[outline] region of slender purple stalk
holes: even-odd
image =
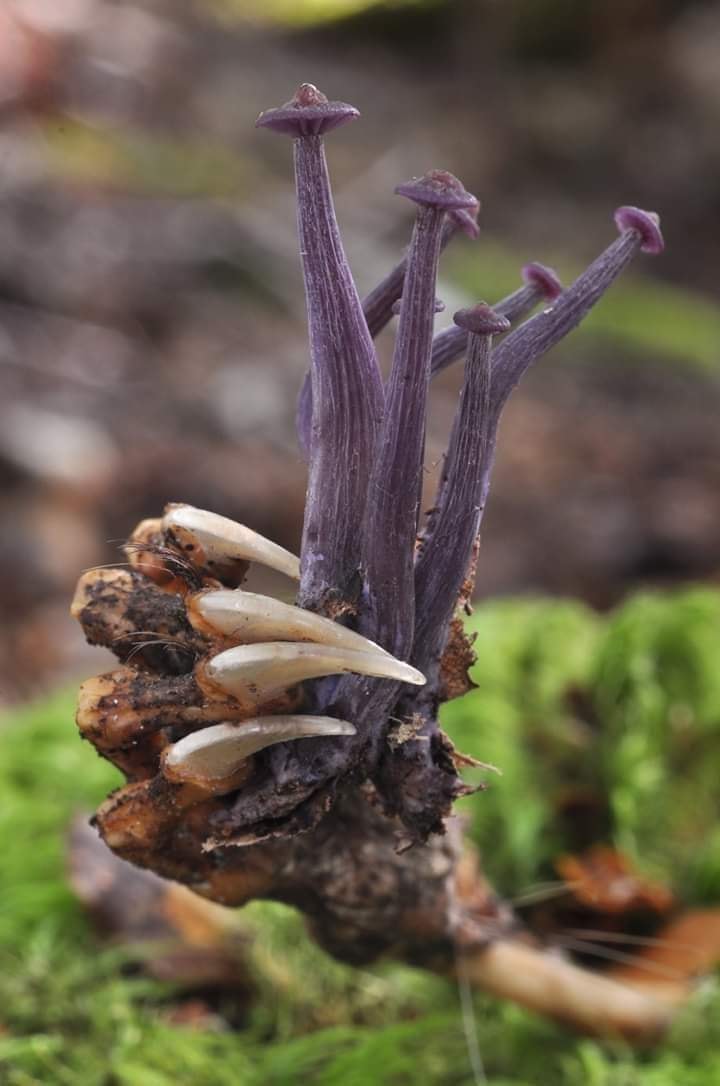
[[[375,351],[337,228],[322,139],[323,134],[357,117],[359,112],[345,103],[330,102],[311,84],[302,84],[293,100],[279,109],[266,111],[259,117],[256,125],[293,136],[299,234],[309,325],[312,385],[312,415],[309,476],[301,554],[300,604],[310,609],[322,611],[353,596],[359,585],[361,522],[384,397]]]
[[[522,267],[521,274],[525,284],[493,305],[494,313],[506,318],[511,324],[528,315],[541,300],[554,301],[562,291],[562,285],[554,270],[535,261]],[[434,338],[431,365],[431,378],[467,353],[469,334],[467,328],[454,324]],[[440,503],[439,495],[422,532],[424,538],[429,537]],[[448,466],[446,457],[439,493],[444,485]]]
[[[534,362],[554,346],[579,324],[628,265],[639,251],[656,254],[663,250],[663,242],[657,216],[636,208],[622,207],[615,212],[615,219],[620,235],[568,288],[560,293],[553,305],[527,321],[505,338],[495,353],[492,405],[494,413],[499,414],[511,391]]]
[[[278,799],[292,811],[292,833],[315,823],[345,783],[372,780],[385,809],[398,815],[415,841],[443,830],[443,820],[464,788],[436,715],[441,700],[449,695],[441,683],[441,664],[457,602],[473,555],[489,486],[498,421],[508,395],[530,365],[580,322],[638,251],[660,252],[662,241],[656,216],[631,207],[615,213],[620,237],[564,292],[552,271],[536,264],[523,269],[524,285],[499,303],[495,312],[483,304],[455,315],[457,327],[433,339],[436,273],[441,246],[455,228],[448,216],[463,216],[472,224],[477,203],[452,175],[436,172],[395,190],[419,204],[411,244],[405,257],[361,306],[347,267],[334,216],[320,136],[357,115],[351,106],[330,102],[306,84],[286,107],[262,115],[259,124],[294,135],[299,229],[310,326],[312,384],[301,395],[300,429],[310,433],[310,478],[301,562],[301,603],[330,612],[338,599],[354,604],[353,625],[398,657],[413,660],[430,681],[423,687],[409,689],[399,682],[349,675],[305,683],[305,709],[353,721],[357,734],[340,740],[311,739],[272,747],[263,763],[273,789],[260,777],[255,790],[241,789],[232,816],[237,824],[257,824],[277,817]],[[428,385],[432,374],[467,352],[464,381],[434,513],[417,547]],[[371,336],[387,323],[399,300],[400,317],[390,379],[383,393]],[[521,319],[544,297],[551,305],[507,334],[491,353],[491,338],[508,330],[508,318]],[[460,642],[456,664],[467,663]]]
[[[438,170],[394,190],[418,203],[417,217],[409,250],[395,351],[386,394],[386,410],[378,438],[368,497],[363,542],[364,593],[360,629],[403,660],[411,647],[414,616],[413,553],[418,524],[425,443],[426,398],[429,380],[436,278],[444,213],[477,206],[477,200],[465,191],[456,177]]]
[[[307,370],[303,378],[297,400],[295,417],[296,435],[301,454],[304,460],[308,461],[310,457],[312,432],[313,403],[311,370]]]
[[[369,331],[373,339],[384,329],[395,313],[395,306],[402,294],[407,264],[407,251],[401,259],[385,277],[363,300],[362,304]],[[312,388],[310,371],[306,371],[298,397],[296,411],[296,427],[299,445],[305,460],[309,459],[312,421]],[[441,239],[441,252],[457,233],[463,233],[474,241],[480,233],[476,222],[479,203],[475,209],[459,209],[449,213],[443,225]]]
[[[525,284],[493,305],[496,312],[507,317],[512,325],[526,316],[542,301],[554,302],[562,290],[562,286],[554,270],[533,261],[522,268],[522,276]],[[406,256],[362,302],[371,333],[374,337],[385,327],[402,292],[406,266]],[[467,348],[468,332],[464,329],[452,325],[435,336],[432,347],[431,374],[432,378],[465,355]],[[297,402],[296,425],[299,446],[305,459],[309,458],[312,415],[312,390],[309,370],[303,380]],[[443,245],[460,230],[471,237],[477,236],[478,231],[472,215],[466,212],[464,222],[459,212],[449,217],[443,228]],[[475,234],[470,226],[475,224]]]
[[[620,208],[614,217],[621,234],[567,289],[559,294],[551,307],[533,317],[506,336],[493,353],[491,390],[486,411],[482,419],[466,420],[465,425],[480,427],[483,432],[484,455],[464,471],[459,460],[449,453],[434,513],[423,542],[416,573],[417,629],[413,658],[426,660],[430,645],[447,636],[448,598],[438,588],[443,584],[461,583],[469,564],[472,548],[466,551],[462,570],[454,566],[458,556],[451,557],[446,542],[458,529],[454,517],[463,504],[463,494],[472,493],[477,504],[465,510],[465,518],[474,520],[477,534],[487,498],[500,415],[510,393],[530,366],[581,322],[639,250],[651,253],[661,252],[663,244],[657,217],[635,208]],[[452,434],[456,441],[457,421]]]
[[[461,589],[470,564],[482,513],[483,470],[487,459],[490,438],[491,354],[492,337],[510,329],[510,321],[483,302],[474,307],[460,311],[454,315],[454,324],[468,336],[468,348],[463,385],[446,458],[445,477],[433,532],[420,549],[415,570],[415,593],[418,601],[412,658],[416,666],[430,677],[440,658]]]
[[[535,262],[523,266],[522,270],[523,286],[505,297],[494,305],[495,312],[506,317],[512,325],[530,313],[541,300],[552,302],[558,297],[562,290],[562,286],[554,270]],[[433,340],[431,370],[433,377],[466,354],[468,339],[468,331],[463,327],[451,326],[438,334]]]
[[[386,327],[394,313],[394,305],[401,298],[407,266],[408,251],[388,274],[363,300],[363,308],[373,339]],[[474,241],[480,233],[477,224],[478,203],[474,209],[459,209],[448,213],[442,228],[440,250],[441,252],[458,232],[463,233]]]

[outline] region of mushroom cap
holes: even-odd
[[[477,220],[480,207],[481,206],[479,200],[474,208],[465,208],[457,209],[449,213],[449,218],[454,221],[457,228],[468,237],[472,240],[476,240],[480,233],[480,229]]]
[[[461,182],[453,175],[446,171],[434,170],[418,178],[414,178],[407,182],[397,186],[394,190],[396,194],[404,196],[423,206],[432,207],[450,212],[469,210],[475,211],[480,206],[477,198],[465,190]]]
[[[641,239],[641,250],[646,253],[654,255],[661,253],[664,249],[664,241],[660,226],[659,216],[654,212],[649,212],[633,206],[622,206],[614,212],[614,221],[619,231],[623,232],[631,230],[639,234]]]
[[[505,317],[498,314],[486,302],[480,302],[474,306],[455,312],[453,319],[455,324],[471,333],[479,335],[490,336],[503,333],[509,330],[511,326],[510,321]]]
[[[530,262],[523,267],[521,272],[523,280],[526,284],[541,290],[545,298],[550,301],[554,301],[562,291],[562,283],[553,269],[537,262]]]
[[[256,121],[256,127],[267,128],[273,131],[299,138],[324,135],[328,132],[359,117],[359,111],[347,103],[330,100],[312,84],[304,83],[299,86],[294,98],[279,108],[270,109],[261,113]]]

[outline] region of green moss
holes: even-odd
[[[94,806],[120,779],[77,735],[72,724],[72,696],[63,695],[0,723],[0,1082],[12,1086],[268,1086],[468,1085],[473,1081],[455,985],[400,965],[353,971],[330,960],[306,938],[301,919],[286,907],[257,903],[237,915],[250,937],[250,964],[259,992],[240,1030],[219,1032],[172,1029],[163,1016],[177,994],[169,987],[138,975],[126,953],[99,947],[64,880],[64,832],[73,811]],[[504,601],[483,606],[472,619],[479,655],[476,692],[446,708],[446,723],[461,747],[502,767],[489,790],[464,802],[488,868],[509,897],[547,875],[553,855],[567,844],[557,802],[571,778],[607,796],[613,837],[675,883],[688,900],[716,900],[719,874],[716,732],[720,715],[720,679],[714,666],[720,630],[720,592],[697,590],[637,597],[604,620],[572,601]],[[664,1047],[647,1055],[577,1039],[519,1008],[476,997],[478,1042],[491,1086],[711,1086],[720,1080],[720,995],[712,984],[687,1009]]]
[[[478,662],[472,674],[479,689],[466,698],[445,707],[442,720],[460,749],[499,768],[503,776],[485,776],[488,791],[459,805],[472,816],[472,834],[480,846],[489,874],[509,894],[521,890],[543,874],[547,864],[564,846],[556,825],[555,806],[559,790],[572,781],[576,786],[594,781],[597,765],[585,755],[591,738],[587,726],[572,713],[567,695],[583,685],[590,670],[600,635],[600,621],[589,609],[574,601],[503,600],[480,607],[468,624],[475,634]]]
[[[472,831],[483,852],[488,871],[505,893],[552,875],[550,861],[564,848],[573,847],[559,813],[572,791],[585,791],[607,807],[607,836],[646,870],[675,885],[682,899],[692,904],[720,900],[720,768],[720,668],[720,592],[698,588],[672,593],[641,593],[602,620],[578,603],[561,601],[501,601],[482,607],[469,623],[477,632],[478,661],[473,674],[480,690],[445,709],[443,722],[462,749],[501,768],[503,777],[489,777],[487,792],[465,803],[472,817]]]
[[[720,676],[718,653],[720,645],[720,594],[699,589],[670,596],[643,594],[632,600],[611,619],[590,680],[598,715],[603,724],[599,749],[619,845],[676,882],[687,901],[717,901],[720,896]]]

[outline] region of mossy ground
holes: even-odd
[[[9,1086],[283,1086],[302,1082],[306,1086],[457,1086],[474,1082],[455,985],[400,966],[356,971],[335,964],[309,942],[298,917],[283,907],[257,904],[239,914],[250,938],[249,958],[258,991],[239,1028],[217,1032],[170,1026],[167,1011],[180,997],[171,987],[143,977],[129,951],[102,947],[65,882],[64,836],[72,812],[93,807],[117,781],[117,775],[77,738],[72,722],[74,696],[67,692],[44,704],[12,714],[0,730],[0,1082]],[[488,790],[462,803],[490,875],[508,898],[552,874],[552,858],[568,844],[556,797],[569,781],[607,797],[608,837],[688,902],[717,902],[720,895],[719,736],[720,730],[720,593],[697,589],[669,595],[640,595],[603,620],[576,603],[538,600],[486,604],[470,621],[478,636],[477,692],[448,708],[444,722],[461,748],[503,768]],[[476,996],[475,1019],[488,1082],[496,1086],[707,1086],[720,1082],[720,995],[713,980],[706,982],[661,1048],[644,1054],[575,1037],[519,1009]]]

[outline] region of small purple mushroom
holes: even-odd
[[[620,236],[565,290],[552,269],[534,262],[521,269],[522,286],[492,307],[482,303],[456,313],[453,326],[433,337],[438,262],[443,247],[460,232],[476,238],[478,202],[453,175],[436,169],[395,189],[418,206],[409,250],[361,304],[346,260],[335,219],[321,136],[358,116],[352,105],[329,101],[310,84],[303,84],[290,104],[261,114],[257,124],[294,137],[300,246],[307,298],[311,368],[298,403],[298,434],[310,465],[301,558],[300,606],[334,616],[427,676],[427,685],[411,689],[398,682],[351,675],[305,684],[312,710],[353,722],[357,733],[341,744],[309,739],[300,747],[280,744],[268,755],[280,789],[302,779],[304,789],[321,787],[350,773],[374,781],[388,810],[398,813],[416,838],[440,830],[453,798],[464,789],[444,747],[436,712],[445,695],[440,666],[466,578],[471,571],[488,493],[499,419],[509,395],[531,365],[575,328],[639,251],[658,254],[663,246],[657,215],[627,206],[614,213]],[[428,388],[432,376],[465,357],[464,379],[435,505],[426,525],[419,524]],[[399,319],[391,371],[384,388],[372,340],[397,311]],[[393,721],[413,721],[412,736],[401,743],[387,743]],[[542,301],[546,308],[525,320]]]

